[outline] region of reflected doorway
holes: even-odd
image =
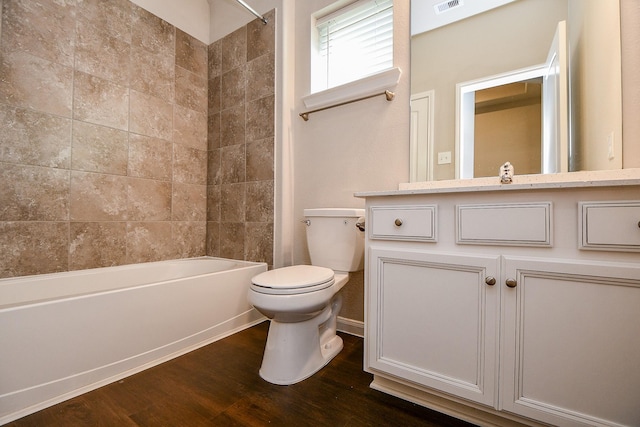
[[[517,174],[541,174],[542,108],[542,77],[530,79],[475,91],[474,138],[474,177],[496,176],[501,165],[508,161],[517,167]]]

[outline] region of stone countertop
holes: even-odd
[[[400,183],[398,190],[374,191],[366,191],[353,193],[355,197],[363,198],[370,197],[449,193],[474,192],[529,190],[560,189],[565,188],[598,187],[610,187],[634,185],[640,185],[640,169],[621,169],[623,170],[599,171],[583,171],[566,173],[526,175],[515,175],[511,184],[501,184],[499,176],[470,179],[416,182],[408,183]]]

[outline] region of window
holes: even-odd
[[[393,0],[360,0],[331,14],[318,18],[316,22],[316,55],[312,68],[312,92],[317,92],[347,83],[389,69],[393,68]]]

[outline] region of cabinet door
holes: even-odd
[[[503,343],[501,349],[501,409],[556,425],[592,425],[640,426],[640,264],[605,263],[520,259],[513,257],[504,257],[504,274],[506,279],[513,279],[511,289],[501,282],[503,303]]]
[[[491,406],[496,406],[497,361],[498,345],[499,286],[486,284],[493,276],[498,280],[499,257],[445,255],[432,252],[388,249],[373,246],[369,251],[367,301],[368,305],[366,359],[370,372],[382,372],[408,381]]]

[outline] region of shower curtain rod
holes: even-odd
[[[235,0],[255,16],[258,18],[266,25],[268,21],[261,15],[255,11],[252,7],[242,0]]]

